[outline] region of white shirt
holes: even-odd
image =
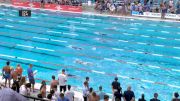
[[[70,90],[69,92],[69,90],[65,92],[65,97],[69,99],[69,101],[73,101],[74,93],[74,92]]]
[[[63,74],[59,74],[58,77],[60,87],[61,86],[65,86],[66,84],[67,76]]]
[[[30,94],[30,90],[26,89],[25,85],[22,85],[20,88],[20,94],[25,95],[26,95]]]
[[[54,96],[53,94],[52,99],[56,101],[58,98],[60,94],[58,91],[55,91]]]
[[[88,96],[89,92],[89,91],[88,87],[83,87],[83,96],[86,97]]]

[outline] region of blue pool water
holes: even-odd
[[[15,67],[20,62],[25,71],[23,75],[27,75],[26,70],[28,66],[28,62],[34,64],[34,70],[38,70],[36,77],[47,80],[51,80],[51,75],[58,75],[62,68],[65,68],[68,74],[71,74],[77,76],[74,78],[69,78],[67,83],[75,86],[79,89],[81,89],[85,76],[90,76],[90,86],[97,90],[98,86],[102,85],[105,92],[111,94],[111,83],[116,75],[118,77],[124,92],[129,84],[131,85],[138,99],[143,92],[148,100],[153,97],[153,93],[159,93],[159,98],[163,101],[170,101],[174,92],[180,91],[180,23],[174,22],[168,22],[150,21],[109,17],[105,17],[81,14],[77,14],[54,12],[35,10],[32,11],[32,17],[18,17],[18,9],[8,7],[0,6],[0,68],[4,65],[7,60],[13,61],[11,65]]]

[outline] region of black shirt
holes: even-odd
[[[112,84],[113,89],[120,89],[120,83],[117,81],[113,81]]]
[[[140,99],[137,101],[147,101],[144,99]]]
[[[124,97],[126,100],[127,101],[132,101],[130,100],[134,97],[135,98],[134,92],[132,91],[125,91],[124,93]]]
[[[149,101],[161,101],[158,99],[154,99],[154,98]]]

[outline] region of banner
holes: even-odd
[[[45,9],[57,10],[57,5],[55,4],[45,4],[44,6],[44,10]]]
[[[64,5],[50,4],[45,4],[44,7],[44,9],[56,10],[63,11],[67,11],[78,12],[82,12],[82,6],[76,6]],[[31,2],[21,2],[16,0],[12,0],[12,5],[17,6],[28,7],[37,8],[41,8],[41,3],[37,2],[29,3]]]
[[[135,11],[132,11],[132,15],[134,16],[138,16],[149,17],[157,18],[161,18],[161,13],[145,12],[143,12],[142,16],[139,12]],[[165,18],[172,19],[180,19],[180,15],[176,14],[170,14],[166,13],[165,16]]]
[[[16,1],[12,1],[12,5],[17,6],[30,7],[30,3],[28,2],[24,2]]]
[[[36,8],[41,8],[41,4],[38,2],[33,2],[31,6],[31,7]]]
[[[74,6],[64,5],[60,5],[61,10],[66,11],[78,12],[82,12],[82,6]]]

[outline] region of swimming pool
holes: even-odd
[[[5,63],[8,60],[12,61],[12,66],[14,66],[20,62],[25,70],[28,68],[27,64],[30,63],[34,64],[34,70],[38,70],[36,78],[51,80],[51,75],[58,75],[62,68],[65,68],[68,74],[75,75],[77,78],[69,78],[67,83],[78,87],[76,88],[81,88],[85,77],[90,76],[90,86],[97,90],[98,86],[102,85],[105,92],[111,94],[111,83],[114,79],[115,76],[119,77],[119,80],[124,91],[128,85],[131,85],[138,99],[143,92],[148,100],[153,97],[153,93],[155,92],[159,93],[159,98],[163,101],[169,101],[172,97],[173,92],[180,91],[180,27],[180,23],[174,22],[168,22],[150,21],[109,17],[91,15],[55,12],[36,10],[32,10],[32,17],[28,18],[22,17],[18,17],[18,9],[10,7],[0,6],[0,61],[1,68]],[[25,71],[23,75],[27,75]]]

